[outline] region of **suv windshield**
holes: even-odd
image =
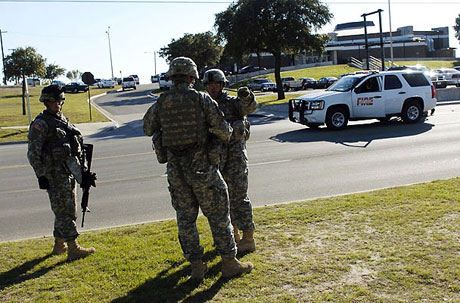
[[[347,76],[343,77],[330,86],[327,90],[328,91],[336,91],[343,92],[348,91],[355,87],[363,78],[367,77],[367,75],[359,77],[355,76]]]

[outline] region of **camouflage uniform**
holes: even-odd
[[[47,190],[51,204],[51,208],[55,215],[54,232],[54,236],[69,241],[77,238],[78,234],[76,224],[77,217],[76,212],[77,207],[76,202],[76,178],[81,180],[81,170],[79,166],[78,156],[81,151],[81,145],[82,136],[78,129],[70,123],[61,112],[54,114],[45,109],[41,114],[39,114],[31,124],[28,136],[28,150],[27,157],[38,178],[44,177],[48,180],[49,186]]]
[[[248,160],[246,146],[246,141],[249,137],[249,123],[246,116],[254,111],[258,105],[252,92],[247,97],[239,98],[229,96],[226,92],[222,92],[216,100],[225,117],[226,121],[230,123],[234,130],[230,141],[223,146],[219,168],[228,186],[230,205],[230,211],[232,224],[240,230],[254,230],[254,225],[252,207],[250,200],[247,194],[248,186]]]
[[[154,136],[154,142],[158,149],[158,133],[161,133],[161,146],[164,150],[165,159],[159,157],[159,162],[167,162],[167,173],[172,205],[176,211],[179,234],[179,240],[185,257],[194,264],[200,264],[192,262],[201,259],[204,249],[200,245],[196,221],[200,207],[208,220],[218,253],[224,258],[234,258],[236,254],[236,246],[232,232],[233,228],[230,222],[227,187],[216,165],[212,165],[209,159],[209,137],[214,136],[223,141],[228,141],[233,130],[225,121],[215,101],[207,95],[197,92],[187,83],[175,83],[170,91],[163,93],[155,104],[150,107],[143,118],[143,131],[148,136]],[[205,272],[203,267],[201,274]]]

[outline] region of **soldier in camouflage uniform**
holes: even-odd
[[[225,121],[222,114],[219,110],[216,102],[206,95],[191,88],[198,76],[196,64],[191,59],[184,57],[179,57],[172,60],[167,76],[174,82],[169,92],[162,93],[156,103],[149,108],[143,119],[143,129],[145,134],[152,137],[157,157],[160,163],[167,162],[167,175],[172,204],[176,212],[180,244],[186,259],[190,261],[192,266],[192,279],[201,280],[207,271],[207,265],[202,262],[203,248],[200,244],[199,235],[196,225],[199,207],[208,219],[217,251],[222,256],[222,275],[226,278],[250,271],[253,266],[250,262],[242,263],[235,258],[237,250],[229,214],[229,205],[227,187],[213,160],[217,156],[211,154],[210,138],[213,136],[223,141],[228,141],[233,130]]]
[[[85,257],[95,252],[94,248],[83,248],[79,246],[76,240],[79,234],[76,225],[76,208],[76,182],[82,183],[82,174],[80,165],[81,147],[83,138],[79,130],[67,120],[61,111],[65,96],[63,89],[57,85],[51,85],[44,88],[41,93],[40,100],[46,106],[45,110],[36,117],[30,126],[28,136],[28,148],[27,157],[37,176],[40,189],[47,190],[51,204],[51,208],[55,215],[54,230],[55,243],[52,254],[62,254],[68,251],[68,260],[72,260]]]
[[[246,141],[249,137],[249,123],[246,116],[254,111],[258,105],[252,92],[246,87],[241,87],[238,91],[238,97],[232,97],[222,90],[228,82],[223,72],[218,69],[212,69],[205,72],[203,82],[208,92],[214,100],[216,100],[225,117],[225,119],[233,128],[233,133],[230,141],[223,145],[219,167],[224,179],[228,186],[230,205],[231,220],[235,230],[235,237],[238,247],[238,252],[255,252],[254,229],[252,206],[247,193],[248,187],[248,162],[246,146]],[[243,238],[240,240],[239,230],[243,230]]]

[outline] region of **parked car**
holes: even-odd
[[[33,86],[40,85],[41,82],[40,79],[36,78],[27,78],[26,83],[27,81],[27,85],[31,85]]]
[[[247,84],[247,87],[251,90],[270,91],[275,91],[276,89],[276,84],[271,81],[271,80],[264,78],[257,78],[259,79],[255,79],[251,82]]]
[[[302,89],[302,80],[295,80],[295,78],[293,77],[283,77],[282,79],[281,77],[282,86],[284,91],[288,91],[292,89],[297,90]]]
[[[257,71],[262,70],[266,70],[266,68],[260,68],[255,66],[249,65],[248,65],[238,70],[238,74],[243,74]]]
[[[311,88],[313,89],[316,88],[317,82],[314,78],[308,77],[306,78],[300,78],[298,79],[302,81],[302,89],[306,89]]]
[[[65,86],[65,83],[63,81],[55,80],[54,80],[50,83],[53,85],[54,85],[63,86],[61,87]]]
[[[102,79],[97,83],[97,87],[100,88],[114,88],[116,84],[114,83],[116,82],[110,79]]]
[[[316,88],[327,88],[339,79],[335,78],[337,77],[321,77],[317,82]]]
[[[161,73],[160,75],[159,82],[159,86],[160,90],[169,89],[173,84],[171,80],[167,79],[168,78],[164,75],[167,73]]]
[[[88,85],[87,85],[82,82],[70,82],[70,83],[64,86],[64,91],[67,92],[77,93],[80,92],[84,92],[88,91],[89,88]]]
[[[460,72],[453,68],[443,68],[439,69],[434,70],[441,73],[445,76],[445,78],[448,86],[449,85],[455,85],[458,87],[460,87]]]
[[[415,123],[420,121],[429,111],[433,112],[436,105],[435,89],[423,73],[403,70],[404,71],[391,71],[361,75],[352,75],[343,77],[324,91],[308,94],[289,101],[289,117],[290,121],[315,128],[326,123],[328,129],[337,130],[346,128],[349,120],[379,119],[385,121],[394,116],[400,116],[405,123]]]
[[[154,83],[159,81],[159,77],[161,77],[157,74],[158,75],[152,75],[151,78],[151,82]]]
[[[435,70],[431,70],[424,73],[427,77],[428,76],[433,85],[437,88],[446,88],[447,84],[446,78],[444,74]]]
[[[134,78],[130,76],[128,77],[124,77],[122,81],[122,90],[124,91],[129,88],[136,90],[136,82]]]
[[[130,77],[134,78],[135,81],[138,86],[139,84],[139,79],[138,75],[130,75]]]

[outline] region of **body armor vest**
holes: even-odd
[[[189,89],[181,90],[174,89],[164,93],[159,97],[158,103],[160,107],[159,114],[162,130],[162,142],[164,147],[178,147],[196,144],[203,145],[207,142],[208,128],[201,100],[202,97],[200,93],[193,89]]]
[[[43,153],[46,155],[51,155],[62,154],[63,158],[67,156],[75,156],[79,157],[81,152],[81,133],[72,125],[68,121],[64,116],[60,117],[45,111],[44,111],[38,115],[36,119],[44,120],[48,126],[48,132],[46,135],[46,139],[43,148]]]

